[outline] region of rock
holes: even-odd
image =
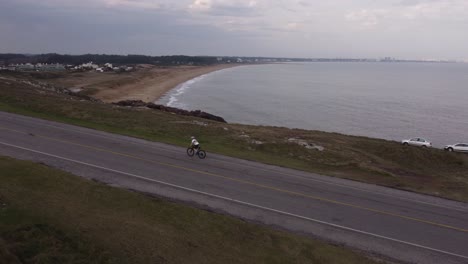
[[[324,147],[322,146],[317,145],[313,143],[310,143],[304,147],[307,149],[315,149],[319,151],[323,151],[324,149]]]
[[[190,111],[190,115],[195,116],[202,118],[216,121],[220,122],[227,123],[223,118],[215,115],[204,112],[199,110],[194,110],[196,111]]]
[[[193,116],[202,118],[219,122],[227,123],[223,118],[215,115],[204,112],[199,110],[191,111],[156,104],[152,103],[146,103],[140,100],[124,100],[113,104],[121,106],[142,107],[147,107],[149,108],[167,112],[188,116]]]
[[[113,104],[121,106],[141,107],[145,106],[146,107],[147,105],[148,104],[140,100],[124,100]]]
[[[193,119],[193,124],[202,126],[206,126],[209,124],[206,123],[194,120]]]
[[[68,90],[73,93],[78,93],[82,91],[84,89],[82,88],[69,88]]]
[[[82,100],[80,101],[86,101],[97,102],[101,103],[102,101],[98,99],[91,97],[87,95],[79,94],[81,93],[75,93],[67,90],[62,93],[69,95],[73,97],[77,97],[78,98]]]
[[[307,149],[315,149],[319,151],[323,151],[325,147],[317,145],[314,143],[310,143],[304,140],[295,138],[290,138],[286,141],[290,142],[295,143],[306,148]]]

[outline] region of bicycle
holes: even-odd
[[[187,155],[191,157],[192,157],[196,154],[200,159],[204,159],[206,156],[206,152],[203,150],[199,149],[197,153],[196,151],[193,147],[189,147],[187,150]]]

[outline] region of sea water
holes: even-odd
[[[308,129],[395,140],[412,137],[423,137],[433,142],[436,147],[459,142],[468,142],[468,64],[458,63],[410,63],[320,62],[314,63],[291,63],[241,66],[222,70],[198,77],[178,86],[160,99],[157,103],[189,110],[200,110],[221,116],[231,123],[277,126]]]

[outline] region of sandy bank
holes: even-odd
[[[147,102],[153,102],[178,85],[189,80],[208,73],[219,70],[236,66],[232,64],[221,64],[223,65],[203,66],[189,66],[167,67],[151,67],[140,70],[141,72],[133,76],[131,80],[123,80],[119,83],[113,83],[113,85],[103,84],[99,87],[95,87],[98,91],[91,96],[102,100],[105,102],[115,102],[123,100],[141,100]]]

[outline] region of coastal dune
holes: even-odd
[[[104,82],[99,85],[95,85],[97,91],[92,96],[105,102],[115,102],[125,100],[141,100],[147,102],[154,102],[166,93],[180,84],[202,75],[219,70],[236,66],[235,64],[218,64],[220,65],[204,66],[188,66],[166,67],[157,67],[151,66],[138,70],[136,74],[134,73],[131,81],[124,81],[120,84],[115,82],[115,79],[113,85],[109,85]]]

